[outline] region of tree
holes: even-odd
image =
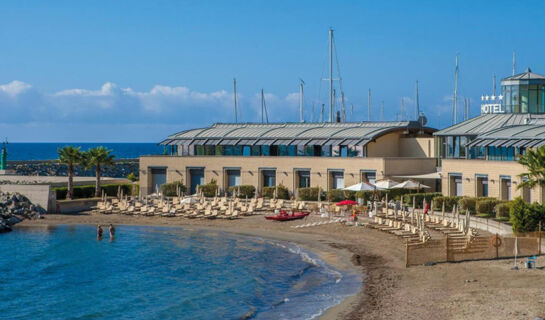
[[[68,169],[68,189],[66,197],[69,199],[73,199],[74,194],[73,191],[73,186],[74,166],[81,163],[82,159],[82,152],[80,151],[81,147],[67,146],[62,148],[58,148],[59,161],[67,165]]]
[[[518,175],[522,178],[522,182],[516,187],[519,189],[525,187],[532,188],[537,185],[545,185],[545,146],[542,146],[536,149],[527,149],[526,154],[520,156],[518,162],[526,168],[528,172]]]
[[[109,166],[114,165],[114,160],[115,156],[111,154],[112,150],[107,149],[102,146],[90,149],[84,153],[84,163],[86,168],[89,169],[95,166],[96,174],[96,178],[95,197],[101,197],[101,168],[104,166]]]

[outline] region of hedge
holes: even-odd
[[[436,196],[438,197],[434,197],[434,206],[436,210],[442,210],[443,202],[445,205],[445,210],[448,211],[452,211],[454,206],[458,204],[459,200],[463,198],[459,196]]]
[[[422,208],[423,203],[425,198],[427,203],[431,203],[431,200],[434,200],[434,206],[437,208],[436,200],[435,199],[439,197],[441,197],[441,193],[415,193],[411,194],[408,194],[404,197],[405,201],[409,206],[413,206],[413,197],[415,201],[415,207],[418,208]]]
[[[276,186],[278,187],[264,187],[262,191],[264,199],[265,198],[274,198],[275,189],[277,188],[278,192],[277,197],[279,199],[286,199],[286,200],[290,199],[288,190],[285,186],[281,185]]]
[[[229,187],[228,191],[232,194],[237,194],[238,192],[238,198],[253,198],[255,195],[256,188],[252,185],[240,185],[238,186],[233,186]]]
[[[320,189],[321,188],[315,187],[309,187],[307,188],[299,188],[298,191],[298,200],[307,201],[317,201],[318,199],[318,193]],[[322,193],[321,198],[321,200],[325,200],[325,198]]]
[[[525,202],[518,196],[512,203],[510,207],[510,221],[512,224],[513,231],[516,233],[529,232],[537,231],[540,220],[545,225],[545,206],[537,203],[529,204]]]
[[[511,204],[510,202],[501,202],[503,203],[498,203],[495,208],[496,216],[497,219],[509,218],[510,214],[510,210]]]
[[[180,188],[182,192],[186,192],[187,190],[186,186],[181,181],[177,181],[177,182],[166,183],[162,185],[161,184],[160,191],[164,196],[171,197],[177,196],[177,189]]]
[[[327,192],[326,193],[326,199],[331,202],[337,202],[348,199],[349,200],[355,200],[356,196],[356,192],[352,191],[346,191],[339,189],[334,189]]]
[[[117,196],[119,186],[124,194],[127,195],[132,195],[133,185],[131,184],[106,184],[101,186],[101,189],[105,192],[107,196]],[[73,198],[91,198],[95,196],[95,185],[85,185],[81,186],[73,186],[74,193]],[[52,189],[56,194],[56,199],[60,200],[65,199],[68,191],[68,187],[58,187]]]
[[[214,197],[217,195],[218,189],[219,188],[216,181],[214,180],[213,180],[207,184],[198,186],[198,190],[199,194],[201,191],[205,197]]]
[[[490,198],[486,199],[476,200],[476,212],[479,214],[493,214],[495,209],[496,205],[502,202],[502,201],[492,198]]]
[[[476,212],[477,198],[471,197],[463,197],[458,201],[458,205],[460,209],[460,211],[464,213],[469,210],[470,213],[475,214]]]

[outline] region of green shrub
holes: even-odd
[[[537,203],[529,204],[525,202],[518,196],[512,203],[510,207],[510,221],[512,225],[513,230],[515,233],[530,232],[537,231],[540,220],[542,224],[545,223],[545,206]]]
[[[320,189],[321,188],[315,187],[310,187],[308,188],[299,188],[298,191],[298,200],[307,201],[317,201],[318,199],[318,193]],[[325,200],[325,198],[322,193],[321,198],[321,200]]]
[[[405,201],[409,206],[413,206],[413,197],[414,199],[416,208],[422,208],[423,203],[425,199],[429,204],[433,198],[434,202],[434,206],[437,206],[435,202],[436,198],[441,196],[441,193],[414,193],[412,194],[408,194],[404,197]]]
[[[497,219],[502,219],[509,218],[510,214],[510,208],[511,204],[508,202],[501,202],[503,203],[498,203],[495,208],[496,216]]]
[[[101,186],[101,189],[105,192],[107,196],[117,196],[119,188],[120,186],[124,195],[132,195],[133,188],[133,184],[106,184]],[[95,196],[95,185],[85,185],[81,186],[74,186],[74,198],[91,198]],[[65,199],[68,191],[67,187],[59,187],[57,188],[53,188],[53,190],[56,194],[56,199],[60,200]]]
[[[132,172],[128,174],[126,178],[127,178],[129,181],[134,182],[138,181],[138,179],[134,173],[135,172]]]
[[[290,198],[288,189],[284,186],[280,184],[276,187],[264,187],[262,191],[264,199],[265,198],[274,198],[275,188],[277,188],[277,198],[280,199],[286,199],[286,200]]]
[[[458,205],[460,209],[461,212],[464,213],[469,210],[470,213],[475,214],[476,210],[476,208],[477,198],[471,197],[463,197],[458,201]]]
[[[436,210],[442,210],[443,202],[445,205],[445,210],[448,211],[452,211],[454,206],[458,204],[458,201],[463,197],[457,196],[437,196],[433,198],[434,200],[434,206]]]
[[[357,192],[351,191],[346,191],[339,189],[333,189],[326,193],[326,199],[331,202],[338,202],[344,200],[354,200],[355,202]]]
[[[502,202],[498,200],[493,198],[484,198],[486,199],[477,200],[475,209],[478,214],[487,214],[489,215],[494,213],[494,210],[497,204]]]
[[[177,189],[180,188],[182,192],[186,193],[187,189],[185,185],[184,185],[182,181],[175,181],[177,182],[166,183],[162,185],[161,184],[160,191],[164,196],[171,197],[177,196]]]
[[[252,185],[238,185],[240,186],[235,186],[229,187],[229,193],[233,194],[237,194],[238,192],[238,198],[253,198],[255,195],[255,187]]]
[[[218,189],[219,188],[217,184],[216,180],[211,180],[208,184],[200,185],[199,184],[198,192],[202,192],[203,193],[205,197],[214,197],[217,195]]]

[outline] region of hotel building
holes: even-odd
[[[160,143],[168,148],[169,155],[140,157],[140,183],[142,195],[154,192],[158,186],[166,182],[182,181],[191,193],[195,192],[196,186],[215,180],[222,192],[235,185],[253,185],[259,193],[262,188],[283,184],[293,195],[299,187],[319,187],[325,190],[337,189],[364,181],[373,182],[378,179],[400,175],[417,175],[435,173],[437,161],[433,135],[434,129],[421,125],[422,121],[371,122],[351,123],[247,123],[214,124],[210,127],[182,131],[168,137]]]
[[[527,202],[545,202],[545,191],[543,187],[527,188],[516,188],[522,181],[519,175],[527,171],[517,162],[519,156],[524,154],[528,148],[536,148],[545,144],[545,76],[535,74],[529,69],[523,73],[506,78],[501,81],[502,93],[498,96],[482,96],[481,115],[436,132],[438,152],[442,176],[442,192],[447,195],[468,196],[487,196],[508,200],[520,196]]]

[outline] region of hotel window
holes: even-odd
[[[264,145],[262,146],[261,147],[261,155],[266,156],[270,156],[270,146]]]
[[[200,145],[193,146],[195,147],[195,155],[198,156],[203,156],[204,154],[204,146]]]
[[[292,146],[282,145],[279,147],[280,156],[296,156],[296,146]]]
[[[306,188],[310,187],[310,171],[306,170],[299,170],[297,171],[298,183],[298,187],[301,188]]]
[[[362,172],[362,181],[365,182],[372,184],[375,184],[376,182],[376,171],[366,171]]]
[[[263,186],[264,187],[274,187],[276,184],[276,170],[262,170]]]
[[[347,157],[348,155],[348,147],[346,146],[340,146],[340,156],[343,157]]]
[[[251,155],[254,156],[260,156],[261,154],[261,150],[260,146],[251,146]]]
[[[450,175],[449,176],[449,195],[452,196],[462,196],[462,175],[456,174],[452,174]]]
[[[340,189],[344,188],[344,172],[336,171],[331,171],[330,174],[331,184],[330,184],[332,189]]]
[[[476,175],[476,186],[477,190],[476,191],[477,197],[488,197],[488,176],[486,175]]]
[[[331,156],[334,157],[339,157],[341,155],[340,146],[336,145],[338,146],[331,146]]]
[[[304,155],[307,156],[314,156],[314,146],[312,146],[306,145],[308,146],[304,146]]]
[[[327,145],[329,146],[322,146],[321,149],[321,156],[324,157],[331,157],[331,146]]]
[[[240,169],[228,169],[230,170],[226,170],[227,180],[227,188],[234,186],[238,186],[241,185],[241,173]]]
[[[251,156],[251,150],[250,146],[243,146],[243,150],[242,155],[245,156]]]
[[[313,156],[320,157],[322,153],[321,148],[322,147],[318,145],[314,145],[313,148]]]
[[[218,156],[224,155],[224,150],[223,146],[215,146],[215,155]]]
[[[508,176],[500,176],[500,200],[511,200],[511,178]]]

